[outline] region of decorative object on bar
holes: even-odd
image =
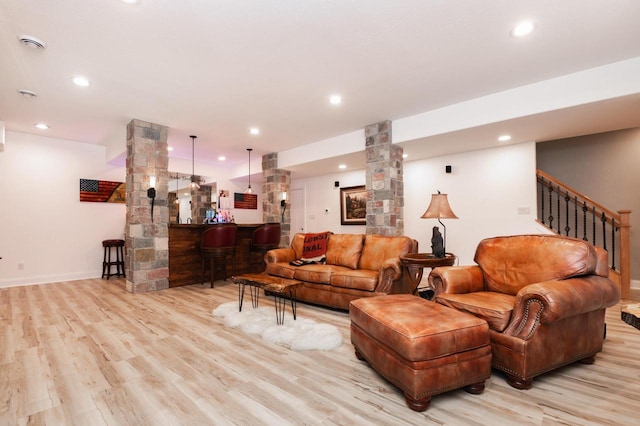
[[[281,197],[282,197],[280,202],[281,210],[281,223],[284,223],[284,217],[286,209],[287,191],[283,191],[281,195]]]
[[[248,167],[249,173],[249,181],[247,189],[245,190],[245,194],[253,194],[253,192],[250,181],[250,168],[251,154],[252,148],[247,148],[249,159],[249,169]]]
[[[191,181],[190,185],[191,189],[199,189],[200,185],[198,184],[198,180],[195,175],[194,168],[195,148],[195,139],[198,137],[194,135],[189,136],[192,140],[192,170]]]
[[[446,253],[446,226],[442,223],[441,219],[459,219],[452,210],[449,204],[447,194],[441,194],[439,190],[437,194],[432,194],[431,201],[427,209],[421,218],[426,219],[437,219],[444,229],[443,236],[442,250],[438,247],[438,253],[434,252],[435,256],[440,258],[444,257]],[[434,227],[432,242],[436,247],[439,243],[438,235],[436,233],[438,227]],[[434,239],[436,240],[434,244]]]
[[[149,187],[147,191],[147,195],[151,200],[151,220],[153,224],[153,218],[154,206],[156,194],[155,183],[156,185],[156,178],[154,175],[150,175],[149,178]]]

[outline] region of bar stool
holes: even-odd
[[[228,256],[232,257],[234,275],[236,272],[236,248],[237,224],[233,223],[211,225],[203,233],[201,245],[202,272],[201,275],[203,285],[204,283],[205,261],[208,258],[210,262],[210,271],[211,289],[214,285],[216,268],[224,270],[224,278],[226,281],[226,260]]]
[[[252,253],[260,253],[260,258],[264,267],[264,256],[266,252],[272,249],[278,248],[281,240],[281,223],[265,223],[254,230],[250,246],[250,269],[253,270],[253,265],[257,264],[253,260]]]
[[[102,278],[107,277],[107,281],[112,276],[125,276],[124,255],[124,249],[125,241],[120,239],[111,239],[102,241],[103,251],[104,249],[103,258],[103,263]],[[113,247],[115,250],[116,260],[112,262],[111,251]],[[111,273],[111,267],[116,266],[116,273]]]

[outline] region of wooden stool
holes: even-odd
[[[125,276],[124,255],[124,249],[125,241],[120,239],[111,239],[102,241],[102,245],[104,249],[103,260],[102,278],[107,277],[107,281],[112,276]],[[111,252],[111,248],[115,248],[116,260],[112,262]],[[116,266],[116,273],[111,273],[111,267]]]
[[[366,360],[373,369],[404,392],[407,405],[415,411],[424,411],[429,407],[431,396],[462,387],[469,393],[477,394],[484,390],[484,383],[491,375],[491,350],[488,324],[481,319],[412,295],[397,294],[377,297],[367,297],[351,301],[350,306],[351,330],[351,340],[355,348],[356,358]]]

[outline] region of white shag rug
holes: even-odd
[[[280,325],[276,324],[275,308],[272,302],[254,309],[250,303],[244,303],[242,312],[238,312],[238,302],[230,302],[219,305],[211,314],[215,317],[223,318],[226,325],[240,330],[248,334],[259,335],[266,341],[284,346],[296,351],[315,350],[327,351],[340,347],[343,341],[341,333],[335,326],[315,322],[314,320],[301,318],[298,313],[296,321],[292,316],[290,303],[286,306],[284,323]]]

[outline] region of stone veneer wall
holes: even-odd
[[[283,218],[281,207],[281,195],[283,191],[289,192],[291,180],[291,171],[276,168],[278,164],[278,158],[277,153],[272,153],[262,156],[263,183],[262,187],[263,203],[263,222],[276,222],[281,223],[281,240],[280,245],[286,247],[290,245],[290,219],[289,200],[286,201],[287,207]]]
[[[366,187],[368,194],[366,224],[366,233],[384,235],[399,236],[404,234],[403,208],[404,204],[403,165],[403,148],[392,144],[391,121],[384,121],[365,126],[366,150]]]
[[[125,250],[126,290],[136,293],[168,288],[168,225],[169,219],[168,196],[168,166],[167,127],[138,120],[132,120],[127,126],[127,153],[126,166],[127,170],[126,183],[127,188],[126,207],[126,237]],[[153,221],[151,215],[151,200],[147,197],[150,175],[156,176],[156,194]]]
[[[207,185],[200,185],[200,189],[191,189],[191,216],[193,224],[199,224],[203,223],[206,216],[206,210],[211,208],[211,201],[212,187]],[[217,192],[216,189],[213,189],[214,193]],[[201,177],[197,176],[198,180]]]

